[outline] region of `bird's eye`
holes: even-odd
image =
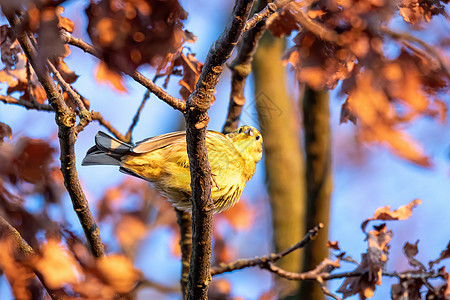
[[[239,129],[238,133],[242,133],[243,128],[242,127],[240,128]]]
[[[256,140],[259,140],[261,136],[259,134],[257,137],[256,135]]]

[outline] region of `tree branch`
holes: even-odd
[[[91,112],[92,118],[92,119],[97,121],[117,138],[120,140],[124,142],[126,142],[128,141],[127,137],[121,134],[117,129],[113,127],[109,121],[105,120],[103,116],[98,112],[93,111]]]
[[[186,130],[187,150],[190,164],[192,199],[192,211],[193,245],[188,282],[188,299],[207,299],[207,292],[211,276],[210,269],[212,234],[212,217],[214,205],[211,196],[211,171],[207,156],[205,139],[208,120],[207,112],[211,104],[211,100],[220,75],[223,70],[223,65],[230,56],[243,31],[253,0],[236,0],[231,20],[222,34],[209,50],[207,57],[194,91],[190,96],[186,104]]]
[[[324,41],[334,43],[338,45],[342,45],[342,39],[340,35],[335,31],[331,29],[326,28],[323,24],[317,22],[311,19],[303,10],[299,9],[295,15],[296,21],[301,25],[303,29],[305,29],[314,34]]]
[[[53,107],[47,104],[41,104],[37,102],[33,102],[21,99],[17,99],[8,95],[0,95],[0,101],[6,104],[11,104],[21,106],[27,109],[28,110],[37,110],[41,111],[54,112]]]
[[[21,99],[17,99],[8,95],[0,95],[0,102],[7,104],[11,104],[23,107],[29,110],[36,110],[41,111],[54,112],[53,107],[47,104],[42,104]],[[90,113],[92,119],[97,121],[117,138],[122,141],[126,142],[129,140],[110,124],[110,122],[105,120],[103,116],[98,112],[93,111]]]
[[[177,216],[177,222],[180,228],[180,242],[179,240],[181,251],[181,261],[182,265],[180,282],[183,299],[187,299],[187,280],[189,272],[189,265],[191,256],[192,246],[192,229],[191,216],[189,212],[182,211],[177,209],[175,209]]]
[[[170,95],[165,91],[143,75],[139,71],[135,71],[131,74],[126,74],[131,77],[136,81],[145,87],[157,97],[169,105],[173,108],[182,112],[185,112],[186,108],[186,103],[183,101]],[[73,37],[71,34],[65,31],[61,31],[61,35],[64,42],[70,45],[75,46],[92,55],[100,59],[100,55],[98,51],[91,45],[85,42],[81,39]]]
[[[357,277],[362,276],[368,273],[368,271],[363,272],[359,271],[346,272],[331,274],[323,269],[323,271],[319,272],[314,272],[314,270],[302,273],[289,272],[281,268],[276,266],[271,263],[264,264],[260,267],[280,276],[290,280],[321,280],[326,281],[351,277]],[[400,279],[421,279],[423,280],[439,278],[445,279],[445,273],[425,272],[418,273],[411,271],[407,271],[405,272],[383,272],[382,276],[388,277],[392,277]]]
[[[30,245],[24,240],[20,234],[4,217],[0,216],[0,238],[9,238],[14,241],[16,247],[19,251],[21,253],[26,255],[30,255],[34,254],[34,251]]]
[[[323,224],[320,224],[309,230],[306,234],[303,239],[293,246],[282,252],[252,259],[241,259],[231,263],[225,264],[221,264],[217,267],[211,268],[211,276],[242,269],[255,266],[266,267],[270,263],[276,262],[278,260],[296,250],[305,246],[309,242],[315,238],[319,231],[319,230],[323,228]]]
[[[277,11],[278,10],[282,8],[286,5],[293,1],[294,0],[276,0],[276,1],[269,3],[259,12],[254,14],[252,18],[247,21],[244,28],[244,31],[247,31],[251,29],[256,26],[259,22],[263,21],[272,14],[276,13]]]
[[[244,96],[246,80],[251,72],[251,64],[260,38],[266,29],[265,20],[260,21],[251,29],[244,33],[243,39],[241,40],[236,58],[231,63],[229,67],[231,71],[231,90],[227,118],[222,130],[222,133],[226,134],[232,132],[238,128],[240,116],[245,102],[245,96]],[[268,1],[263,0],[258,1],[256,10],[261,10]]]
[[[80,185],[76,171],[74,145],[76,140],[76,134],[75,127],[76,115],[65,103],[56,85],[52,79],[45,65],[38,63],[37,54],[37,50],[32,43],[27,33],[21,29],[21,23],[19,17],[13,12],[7,10],[2,6],[3,12],[7,18],[23,50],[34,70],[47,95],[48,100],[56,114],[56,123],[58,126],[58,135],[60,143],[61,154],[60,158],[61,164],[61,171],[63,175],[66,188],[71,198],[74,209],[77,214],[90,246],[90,248],[95,257],[99,257],[104,256],[105,252],[98,228],[88,206],[88,202]]]
[[[132,140],[132,132],[133,130],[137,124],[139,119],[139,117],[144,107],[146,102],[149,98],[150,97],[150,93],[149,90],[147,90],[144,95],[140,105],[133,119],[125,136],[127,140],[126,142],[130,143]]]
[[[80,95],[72,89],[72,87],[67,83],[53,64],[47,59],[47,64],[50,70],[54,75],[62,89],[69,95],[78,108],[78,115],[80,119],[79,124],[77,125],[75,130],[77,134],[83,130],[92,120],[92,117],[82,101]]]
[[[393,39],[398,40],[403,40],[404,45],[416,52],[426,57],[430,58],[430,55],[437,61],[440,67],[446,74],[450,79],[450,71],[446,64],[444,59],[436,49],[420,39],[415,37],[407,32],[396,32],[391,30],[384,26],[383,25],[382,32],[383,32]],[[410,42],[415,43],[420,45],[425,51],[420,50],[409,43]]]

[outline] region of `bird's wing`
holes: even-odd
[[[161,135],[146,139],[136,143],[136,144],[131,150],[132,153],[136,153],[138,154],[150,152],[159,149],[164,148],[177,142],[185,141],[186,131],[179,131],[177,132],[173,132]]]
[[[223,172],[237,165],[241,168],[241,156],[228,137],[216,131],[208,131],[206,137],[206,143],[208,150],[208,157],[213,173]],[[131,148],[131,152],[138,154],[146,153],[173,145],[170,150],[178,154],[171,157],[180,165],[189,168],[189,163],[186,151],[186,131],[178,131],[146,139],[137,143],[135,147]]]

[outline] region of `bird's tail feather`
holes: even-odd
[[[120,165],[121,159],[122,156],[128,153],[132,145],[122,142],[116,139],[101,131],[99,131],[95,137],[95,141],[96,145],[92,147],[88,150],[85,158],[83,159],[82,164],[83,166],[96,165]]]

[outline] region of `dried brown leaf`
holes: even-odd
[[[2,142],[5,137],[9,139],[13,138],[12,137],[12,132],[11,127],[6,124],[2,122],[0,122],[0,142]]]
[[[387,230],[386,224],[382,224],[367,234],[368,246],[367,252],[362,254],[361,264],[352,272],[361,272],[362,276],[352,277],[347,277],[337,291],[337,292],[342,293],[344,298],[357,294],[359,294],[361,299],[370,298],[373,296],[376,286],[377,285],[381,285],[382,269],[387,260],[388,249],[387,245],[390,241],[392,237],[392,232]]]
[[[15,160],[18,170],[18,175],[27,182],[34,183],[41,181],[45,178],[46,171],[53,158],[52,156],[55,150],[45,141],[38,139],[33,139],[24,137],[24,138],[19,139],[15,146],[16,155]]]
[[[327,241],[327,245],[326,246],[331,249],[335,250],[340,251],[340,247],[339,246],[338,241]]]
[[[99,259],[97,262],[97,267],[102,277],[107,283],[111,287],[118,293],[126,293],[132,290],[138,280],[141,276],[141,274],[138,270],[134,268],[132,262],[127,258],[121,255],[115,254]]]
[[[90,3],[86,11],[89,22],[87,30],[94,45],[100,52],[102,58],[112,70],[129,73],[133,72],[139,66],[145,64],[156,66],[162,63],[169,56],[177,52],[185,41],[192,41],[192,33],[184,31],[182,21],[187,18],[187,14],[177,0],[160,1],[156,0],[144,0],[140,1],[130,0],[121,1],[120,5],[115,0],[103,0]]]
[[[347,98],[347,100],[342,104],[341,109],[340,120],[340,124],[345,123],[348,121],[351,121],[355,126],[357,123],[357,118],[352,110],[351,106],[349,104],[349,98]]]
[[[269,25],[268,29],[271,31],[272,35],[278,37],[287,36],[291,35],[292,31],[296,31],[300,29],[300,25],[297,22],[295,15],[295,9],[290,9],[291,5],[289,5],[280,13],[275,17]],[[297,5],[298,3],[293,2]]]
[[[2,239],[0,242],[0,267],[7,279],[11,286],[13,295],[17,299],[32,299],[32,295],[31,291],[30,286],[35,275],[29,267],[25,266],[16,260],[14,256],[15,243],[10,239]]]
[[[391,300],[418,300],[422,299],[420,290],[423,285],[423,279],[400,279],[400,283],[392,285],[391,292]]]
[[[43,277],[47,286],[53,289],[59,289],[68,284],[73,284],[77,282],[77,277],[81,274],[81,270],[74,257],[68,250],[63,247],[59,241],[50,238],[42,247],[40,255],[33,260],[32,265]]]
[[[418,254],[418,244],[419,240],[418,240],[414,243],[416,244],[411,244],[408,242],[406,242],[403,248],[403,251],[408,260],[408,263],[412,266],[418,268],[422,271],[426,271],[426,270],[425,266],[414,257]]]
[[[414,208],[423,202],[419,199],[415,199],[408,204],[400,207],[397,210],[391,211],[390,204],[384,207],[378,208],[375,212],[373,217],[365,220],[360,227],[364,233],[367,225],[370,221],[377,220],[407,220],[411,216],[413,207]]]
[[[123,77],[118,73],[110,69],[107,64],[101,61],[100,61],[96,69],[95,73],[95,77],[98,83],[107,83],[117,91],[120,92],[127,92],[127,88],[125,86]]]
[[[394,153],[417,164],[427,167],[432,166],[422,147],[415,141],[403,130],[398,128],[399,122],[388,96],[385,92],[379,85],[370,71],[367,71],[357,76],[355,88],[349,92],[349,96],[347,100],[350,111],[360,120],[361,130],[360,135],[363,140],[367,142],[377,141],[386,143]]]
[[[447,245],[446,249],[443,250],[440,254],[439,258],[438,258],[435,260],[429,262],[429,264],[430,268],[434,267],[432,266],[439,263],[443,260],[449,258],[450,258],[450,241]]]

